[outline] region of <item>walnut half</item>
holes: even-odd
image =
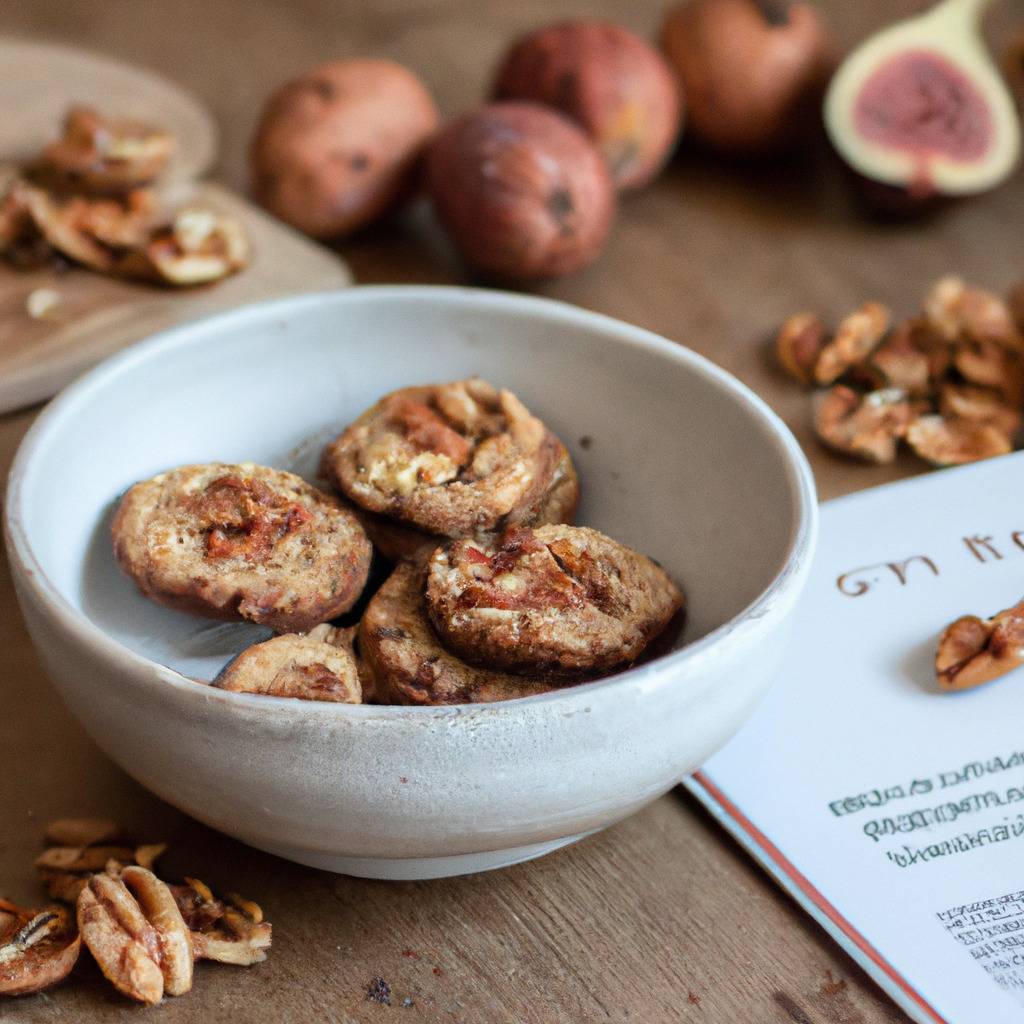
[[[80,951],[80,938],[68,911],[60,907],[50,907],[40,911],[21,908],[5,900],[0,900],[0,995],[26,995],[51,987],[64,979],[75,965]]]
[[[940,639],[935,658],[936,678],[941,689],[949,691],[968,689],[999,678],[1024,663],[1024,601],[986,620],[972,615],[961,617],[946,627]]]

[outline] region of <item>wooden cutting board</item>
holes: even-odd
[[[166,200],[169,206],[200,201],[237,218],[247,230],[253,250],[250,266],[231,278],[209,286],[179,290],[110,278],[85,269],[18,271],[0,261],[0,414],[45,399],[109,354],[156,331],[239,305],[287,294],[343,287],[353,282],[347,267],[335,254],[301,236],[226,188],[197,180],[210,166],[216,154],[217,132],[213,118],[192,95],[149,71],[71,48],[0,37],[0,162],[25,162],[59,131],[64,112],[71,104],[86,103],[114,116],[138,117],[168,129],[178,141],[178,151],[167,176]],[[42,319],[33,318],[27,308],[28,295],[41,288],[53,289],[61,299]]]

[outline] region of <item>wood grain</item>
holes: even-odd
[[[612,1020],[642,1024],[872,1024],[907,1020],[833,943],[764,877],[689,798],[673,793],[619,826],[539,862],[471,878],[429,883],[376,883],[343,878],[290,865],[211,833],[146,795],[101,755],[63,710],[42,676],[4,579],[0,581],[0,630],[6,685],[0,740],[9,764],[31,767],[0,782],[0,887],[26,899],[34,892],[29,864],[46,819],[90,810],[120,817],[156,838],[172,838],[171,872],[188,870],[261,899],[277,930],[269,962],[248,972],[201,967],[195,992],[154,1012],[167,1022],[366,1022],[390,1019],[487,1024],[580,1024]],[[750,383],[793,425],[811,458],[823,496],[832,496],[921,470],[910,461],[879,470],[842,462],[819,449],[810,435],[807,394],[788,385],[765,357],[763,339],[783,315],[805,305],[836,316],[874,295],[909,313],[933,278],[950,269],[1001,289],[1021,273],[1021,180],[930,223],[899,226],[868,224],[858,216],[836,169],[822,151],[789,166],[726,165],[685,150],[655,187],[624,200],[607,254],[593,269],[540,291],[644,325],[700,350]],[[416,67],[433,87],[451,115],[477,102],[504,41],[557,13],[544,0],[373,0],[294,0],[290,3],[130,0],[69,4],[61,0],[0,9],[0,28],[81,42],[178,77],[216,112],[224,141],[217,173],[236,189],[245,185],[245,148],[261,99],[271,85],[319,60],[356,53],[386,54]],[[424,207],[338,247],[362,281],[463,281],[463,274]],[[43,997],[4,1006],[5,1020],[40,1022],[126,1020],[134,1014],[86,967],[74,983]],[[903,0],[854,4],[822,3],[845,44],[916,5]],[[606,15],[648,34],[658,25],[660,3],[565,0],[556,16]],[[0,419],[0,461],[7,464],[30,415]],[[366,999],[367,986],[378,976],[389,984],[391,1007]]]
[[[161,204],[168,212],[190,203],[206,204],[239,220],[253,244],[251,266],[227,280],[203,288],[177,289],[117,279],[83,269],[20,271],[0,261],[0,413],[47,398],[105,356],[160,329],[243,304],[291,293],[343,287],[352,279],[340,258],[296,233],[223,186],[196,182],[216,157],[217,129],[211,114],[190,92],[144,69],[103,56],[63,46],[14,38],[0,38],[0,161],[27,163],[34,159],[45,144],[57,134],[65,113],[72,104],[85,103],[117,116],[137,117],[166,129],[177,139],[177,151],[161,183]],[[46,317],[34,319],[26,308],[27,296],[40,287],[55,291],[61,301]]]
[[[337,256],[292,231],[228,189],[214,183],[183,183],[172,190],[172,207],[196,201],[236,218],[244,226],[252,245],[252,262],[243,271],[213,285],[188,289],[175,289],[107,277],[79,267],[61,273],[48,268],[25,273],[0,263],[0,412],[22,407],[52,394],[106,356],[161,329],[248,303],[294,293],[341,287],[351,284],[351,275]],[[61,302],[45,319],[33,319],[26,310],[27,298],[37,287],[55,290]]]

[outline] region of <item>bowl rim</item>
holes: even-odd
[[[357,286],[276,298],[252,303],[162,330],[110,356],[61,391],[41,411],[21,441],[9,472],[4,503],[4,536],[15,575],[60,627],[109,663],[134,676],[146,676],[208,706],[212,699],[236,708],[277,707],[304,714],[381,719],[428,718],[442,719],[468,713],[480,716],[508,715],[522,708],[564,703],[585,693],[589,699],[629,681],[649,687],[713,657],[726,639],[758,632],[789,591],[801,587],[817,542],[818,504],[813,474],[799,443],[780,417],[749,387],[705,357],[682,344],[610,316],[550,298],[495,289],[445,285],[398,285]],[[24,487],[37,453],[59,429],[64,419],[126,369],[202,334],[228,326],[292,316],[327,302],[343,305],[380,302],[431,302],[458,308],[470,306],[576,325],[612,336],[617,342],[657,352],[682,363],[754,413],[782,456],[796,514],[782,566],[746,608],[699,639],[655,660],[600,679],[529,696],[491,703],[439,705],[378,705],[309,701],[225,691],[143,656],[106,633],[61,593],[38,561],[23,522]]]

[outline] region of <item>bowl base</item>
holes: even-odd
[[[574,835],[534,844],[486,852],[436,857],[388,858],[342,856],[279,844],[263,843],[251,844],[265,851],[298,863],[337,873],[378,880],[413,881],[464,875],[496,869],[537,858],[580,840],[601,829],[594,829]]]

